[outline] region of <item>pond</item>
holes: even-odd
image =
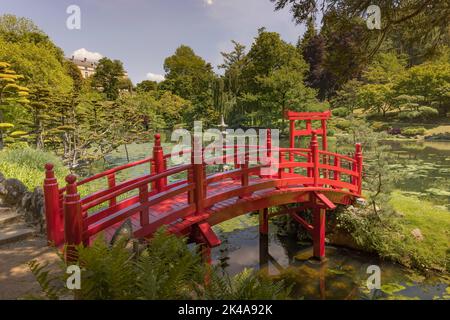
[[[272,275],[277,275],[293,286],[293,296],[298,298],[313,299],[450,299],[450,278],[429,275],[424,277],[393,263],[383,261],[374,256],[351,250],[329,246],[327,248],[327,262],[321,265],[313,263],[309,258],[310,254],[309,244],[299,243],[294,239],[279,236],[275,225],[270,226],[270,233],[267,239],[260,239],[258,231],[256,216],[246,215],[226,222],[214,228],[219,234],[223,242],[221,246],[212,250],[213,262],[222,266],[229,274],[235,274],[246,268],[261,269]],[[450,142],[385,141],[392,147],[391,168],[399,173],[397,187],[401,192],[430,200],[437,204],[450,209]],[[106,157],[107,162],[100,161],[80,172],[84,177],[127,162],[125,151],[121,148]],[[367,290],[366,281],[369,276],[366,268],[371,265],[378,265],[381,269],[381,280],[382,286],[380,290]],[[128,145],[130,162],[151,156],[152,143]],[[150,172],[147,164],[122,173],[118,178],[122,180]],[[170,146],[167,142],[164,146],[168,152]],[[282,141],[281,145],[286,145],[286,141]],[[330,149],[334,148],[332,143]]]
[[[450,299],[450,278],[429,274],[425,277],[394,263],[384,261],[373,255],[343,248],[330,246],[326,247],[327,260],[321,264],[311,259],[312,251],[310,244],[298,242],[290,237],[285,237],[278,234],[276,225],[270,224],[267,240],[259,235],[256,216],[246,215],[227,222],[227,226],[220,226],[214,227],[222,241],[222,245],[212,250],[213,262],[218,264],[230,274],[235,274],[246,268],[252,268],[284,280],[287,285],[292,285],[292,296],[296,298],[313,299]],[[381,274],[381,289],[367,289],[367,280],[370,275],[366,269],[372,265],[380,266]],[[232,225],[238,228],[231,231],[227,230]]]
[[[399,172],[400,178],[396,185],[404,194],[411,194],[426,199],[450,209],[450,142],[404,141],[385,141],[391,146],[392,151],[395,155],[392,160],[391,169]]]

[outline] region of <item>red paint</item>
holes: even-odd
[[[316,259],[322,260],[325,256],[325,209],[314,208],[313,211],[313,254]]]
[[[271,176],[261,174],[261,169],[269,164],[263,163],[249,166],[250,152],[259,152],[258,146],[248,146],[246,150],[229,158],[234,160],[235,170],[206,175],[207,166],[203,159],[203,151],[196,155],[188,148],[179,154],[191,153],[192,160],[197,157],[196,161],[191,164],[166,167],[171,155],[163,155],[160,135],[155,135],[155,145],[153,149],[153,157],[105,171],[77,183],[74,175],[66,178],[67,186],[59,189],[51,164],[46,164],[46,176],[44,182],[45,206],[49,241],[59,245],[66,243],[72,248],[81,243],[87,244],[103,230],[108,237],[127,219],[131,218],[134,236],[138,238],[149,238],[161,226],[168,225],[168,231],[178,235],[191,235],[191,239],[211,247],[219,245],[220,241],[210,227],[244,213],[260,210],[260,231],[263,235],[268,233],[268,207],[296,203],[302,206],[279,214],[291,214],[294,219],[312,233],[314,241],[314,253],[317,258],[324,257],[325,210],[333,210],[339,204],[347,205],[362,194],[363,155],[361,145],[357,144],[354,155],[342,155],[326,151],[326,122],[330,113],[289,113],[291,130],[291,148],[279,148],[279,173]],[[151,164],[151,174],[116,183],[116,173],[145,163]],[[300,133],[295,130],[295,120],[304,120],[311,139],[309,148],[294,148],[295,138]],[[78,185],[85,184],[100,179],[105,179],[108,186],[81,199],[77,190]],[[314,211],[312,226],[300,216],[301,208]],[[267,150],[262,149],[271,160],[273,154],[270,130],[267,136]],[[168,176],[185,173],[188,178],[168,184]],[[322,129],[313,130],[311,122],[321,120]],[[322,135],[324,150],[319,150],[318,135]],[[122,196],[133,191],[135,195],[119,201]],[[96,207],[105,203],[109,205],[96,211]],[[243,164],[236,163],[241,158],[245,159]]]
[[[76,246],[82,243],[83,237],[83,219],[81,209],[81,205],[80,196],[77,191],[76,176],[70,175],[66,177],[67,186],[63,204],[64,208],[64,229],[65,243],[67,246],[65,254],[66,261],[71,261],[76,260]]]
[[[49,244],[53,244],[57,246],[61,245],[64,241],[63,226],[63,218],[61,214],[59,197],[60,199],[58,184],[57,180],[54,174],[53,168],[53,164],[45,164],[45,178],[43,187],[44,191],[44,198],[46,219],[47,235],[47,239]]]

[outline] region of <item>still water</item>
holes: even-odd
[[[292,294],[294,298],[315,299],[450,299],[450,278],[429,274],[425,276],[417,274],[396,264],[380,260],[375,256],[343,248],[327,247],[327,262],[319,265],[310,259],[311,253],[308,244],[298,243],[295,239],[280,236],[275,225],[270,225],[270,233],[267,239],[260,239],[257,226],[257,218],[251,215],[246,215],[232,220],[215,227],[223,242],[221,246],[212,251],[214,262],[220,265],[230,274],[235,274],[247,268],[264,271],[270,275],[283,278],[286,283],[293,286]],[[391,169],[398,172],[399,179],[396,184],[401,192],[429,200],[450,210],[450,142],[385,141],[392,147]],[[106,156],[106,162],[100,161],[79,173],[85,176],[128,162],[123,148]],[[378,265],[381,269],[381,290],[368,290],[366,283],[368,277],[367,268],[371,265]],[[130,162],[151,156],[152,144],[128,145]],[[124,172],[117,177],[120,181],[150,172],[147,164]],[[167,143],[165,147],[167,151],[170,147]]]

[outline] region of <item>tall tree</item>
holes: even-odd
[[[154,91],[158,89],[158,83],[155,81],[148,80],[144,80],[136,85],[136,90],[139,92],[147,92]]]
[[[25,87],[19,85],[19,81],[24,77],[15,73],[16,72],[10,68],[12,66],[5,62],[0,62],[0,149],[4,148],[3,147],[3,137],[5,129],[14,127],[14,124],[4,122],[4,109],[12,106],[17,103],[21,104],[25,104],[29,102],[28,98],[29,90]]]
[[[213,90],[213,85],[216,77],[212,70],[212,66],[199,56],[188,46],[183,45],[178,48],[173,55],[165,59],[164,68],[166,72],[165,81],[161,82],[158,86],[160,90],[168,90],[184,99],[192,101],[193,107],[193,112],[191,113],[190,122],[193,120],[200,120],[210,125],[217,123],[219,116],[219,112],[214,109]]]
[[[118,60],[112,60],[105,57],[99,60],[96,70],[93,76],[93,80],[92,84],[96,87],[101,88],[105,95],[108,100],[116,100],[119,95],[119,84],[121,79],[124,75],[124,70],[122,62]]]
[[[379,7],[382,14],[381,25],[381,30],[374,32],[366,29],[360,31],[366,31],[363,38],[366,47],[370,48],[367,52],[370,57],[374,55],[382,45],[383,41],[396,32],[397,28],[401,28],[414,25],[417,34],[424,34],[432,31],[440,35],[448,33],[448,18],[450,15],[450,6],[447,0],[418,0],[402,1],[382,0],[375,3]],[[326,16],[332,11],[339,10],[339,15],[351,19],[364,16],[367,9],[371,2],[363,0],[270,0],[275,3],[275,9],[279,10],[289,7],[296,23],[303,23],[308,21],[312,17],[316,17],[320,11],[322,16]]]

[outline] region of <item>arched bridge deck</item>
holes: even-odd
[[[357,143],[354,155],[350,156],[319,150],[316,133],[312,132],[310,148],[272,148],[269,135],[266,148],[250,147],[243,154],[243,162],[239,163],[240,154],[236,146],[232,157],[233,169],[228,171],[206,173],[214,166],[201,162],[169,166],[171,154],[163,154],[159,135],[155,135],[155,144],[152,157],[111,169],[78,182],[73,174],[66,178],[67,186],[60,188],[54,174],[52,164],[47,164],[44,185],[48,240],[56,245],[76,245],[82,243],[89,245],[90,241],[102,231],[109,239],[121,225],[130,219],[135,238],[149,238],[160,226],[166,226],[169,231],[175,234],[186,235],[192,240],[212,248],[221,243],[210,227],[239,215],[255,211],[260,211],[260,232],[267,233],[268,208],[290,204],[298,204],[295,208],[289,208],[276,214],[289,214],[310,232],[314,241],[314,255],[319,258],[324,257],[325,215],[326,210],[333,210],[337,204],[348,205],[361,195],[362,173],[362,159],[361,146]],[[140,165],[148,165],[150,174],[119,182],[117,177],[120,172]],[[81,198],[78,188],[98,180],[105,180],[105,187]],[[303,209],[312,209],[314,221],[308,222],[298,214]],[[262,170],[274,164],[278,167],[276,171]],[[223,160],[230,162],[229,156],[224,153]],[[266,157],[266,164],[261,159],[261,151]],[[179,154],[190,154],[190,150],[184,150]],[[251,152],[252,148],[257,149],[259,153]]]

